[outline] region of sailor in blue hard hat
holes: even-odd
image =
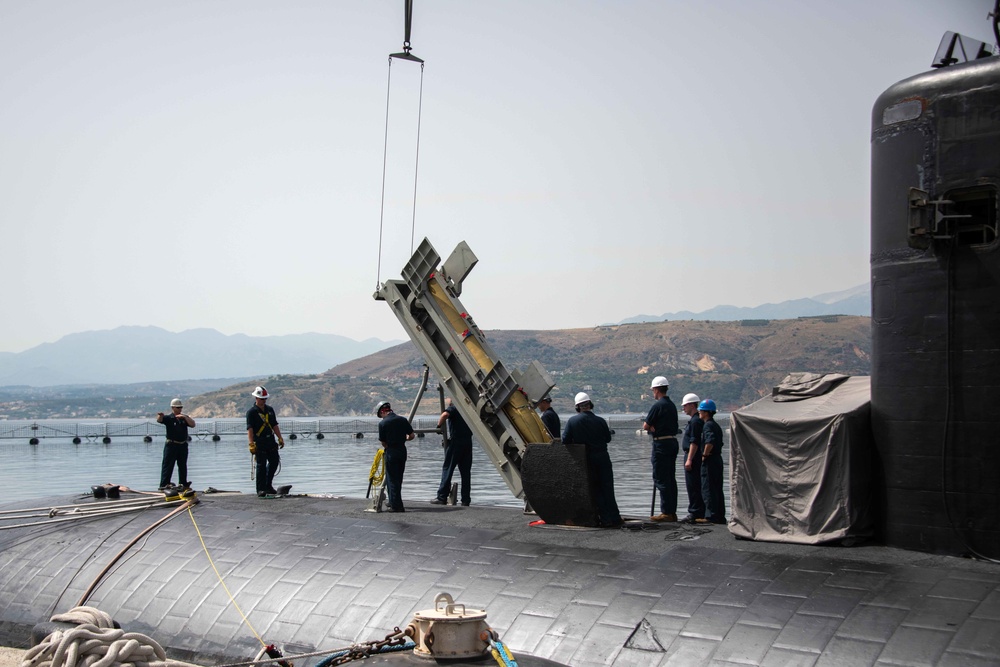
[[[704,422],[702,434],[702,490],[706,506],[705,518],[711,523],[723,524],[727,522],[725,514],[725,501],[723,491],[723,462],[722,458],[723,436],[722,429],[714,419],[717,409],[715,402],[711,399],[701,400],[698,406],[699,415]]]

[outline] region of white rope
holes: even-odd
[[[157,642],[145,635],[114,628],[112,619],[108,614],[92,607],[81,606],[64,613],[51,616],[51,622],[77,623],[77,628],[54,631],[24,654],[20,667],[190,667],[188,663],[168,659],[163,649]]]
[[[99,516],[122,514],[141,511],[152,508],[177,506],[186,500],[182,498],[177,500],[165,501],[162,495],[157,499],[145,500],[140,503],[124,504],[117,504],[111,505],[86,507],[82,506],[78,509],[66,511],[61,511],[57,508],[52,508],[44,516],[50,518],[14,524],[0,523],[0,531],[5,530],[83,520]],[[12,519],[35,518],[43,516],[39,514],[31,515],[12,515],[0,516],[0,522],[4,522]]]

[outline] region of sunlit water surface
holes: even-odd
[[[157,488],[164,440],[158,437],[146,444],[140,436],[113,437],[112,442],[86,441],[74,445],[70,438],[41,438],[38,445],[30,445],[26,439],[0,439],[0,467],[8,481],[0,503],[88,492],[93,484],[114,483],[138,490],[152,490]],[[293,484],[292,493],[324,494],[360,498],[365,497],[373,458],[379,442],[370,432],[360,439],[348,434],[331,434],[320,440],[313,437],[291,440],[286,437],[286,446],[281,452],[281,467],[274,486]],[[196,490],[215,489],[252,493],[251,460],[244,435],[223,435],[219,441],[196,437],[189,446],[188,476]],[[641,516],[649,514],[652,496],[649,436],[637,434],[635,429],[618,427],[609,448],[614,468],[616,498],[623,514]],[[404,503],[426,502],[434,497],[440,480],[443,454],[439,436],[433,434],[410,441],[403,487]],[[513,497],[498,472],[476,443],[472,473],[472,504],[519,507],[524,503]],[[679,492],[678,514],[686,513],[687,499],[680,455],[676,469]],[[728,480],[728,417],[719,419],[725,435],[724,461]],[[729,509],[729,483],[724,486]],[[681,416],[682,428],[687,417]],[[176,470],[172,481],[177,482]]]

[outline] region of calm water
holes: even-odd
[[[43,438],[38,445],[30,445],[26,439],[0,439],[0,467],[8,481],[0,503],[87,492],[93,484],[113,483],[139,490],[154,490],[158,485],[163,443],[161,435],[146,444],[141,436],[114,437],[108,445],[93,439],[74,445],[71,438]],[[293,493],[327,494],[363,498],[378,440],[372,433],[361,439],[345,434],[328,434],[322,441],[312,437],[287,440],[275,486],[293,484]],[[240,435],[222,435],[219,441],[195,438],[189,446],[188,476],[196,490],[204,490],[208,487],[252,493],[251,462],[244,433]],[[625,514],[648,515],[652,493],[649,456],[650,438],[612,423],[616,433],[609,448],[614,467],[616,492],[620,510]],[[428,435],[408,443],[408,458],[403,487],[404,502],[424,502],[434,497],[440,477],[443,454],[439,436]],[[473,504],[520,507],[524,504],[513,497],[486,455],[476,444],[472,474],[472,500]],[[682,466],[678,463],[679,514],[685,513],[686,505]],[[728,468],[728,418],[719,419],[726,435],[725,461]]]

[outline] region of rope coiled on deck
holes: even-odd
[[[53,615],[50,621],[77,624],[75,628],[54,631],[24,654],[21,667],[109,667],[120,665],[131,667],[187,667],[188,663],[167,659],[163,647],[148,636],[115,628],[110,615],[93,607],[79,606],[66,613]]]

